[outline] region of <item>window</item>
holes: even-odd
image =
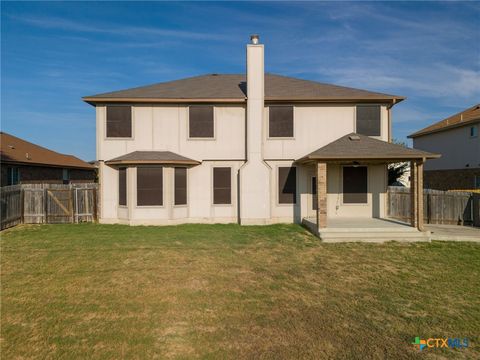
[[[189,106],[189,138],[214,138],[214,110],[213,106]]]
[[[7,181],[7,185],[17,185],[20,181],[19,167],[8,167],[7,170],[7,177],[8,175]]]
[[[474,181],[475,179],[475,189],[480,189],[480,176],[476,175]]]
[[[296,204],[296,167],[278,167],[278,198],[279,204]]]
[[[356,133],[369,136],[381,136],[381,125],[380,106],[376,105],[362,105],[356,107]]]
[[[343,168],[343,203],[348,204],[367,204],[367,193],[368,189],[367,182],[367,166],[347,166]]]
[[[128,205],[127,204],[127,169],[125,168],[120,168],[119,171],[119,205],[124,206]]]
[[[217,167],[213,169],[213,204],[231,204],[231,169],[228,167]]]
[[[187,168],[177,167],[174,170],[174,205],[187,205]]]
[[[145,167],[137,167],[137,206],[163,206],[163,168],[159,166]]]
[[[312,203],[312,210],[317,210],[317,182],[316,177],[312,177],[311,182]]]
[[[476,126],[471,126],[470,129],[470,137],[477,137],[478,135],[478,127]]]
[[[112,138],[128,138],[132,136],[132,111],[131,106],[112,105],[106,107],[107,129],[106,128],[107,137]]]
[[[290,137],[290,138],[294,136],[294,115],[293,106],[269,106],[269,137]]]
[[[70,170],[68,169],[63,169],[62,172],[62,179],[64,184],[69,184],[70,180]]]

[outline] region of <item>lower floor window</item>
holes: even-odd
[[[480,189],[480,176],[475,176],[475,189]]]
[[[163,206],[163,167],[159,166],[143,166],[137,168],[137,206]]]
[[[125,168],[119,168],[119,205],[122,206],[126,206],[127,204],[127,169]]]
[[[367,203],[367,194],[368,190],[367,175],[367,166],[344,166],[343,169],[343,203],[350,204],[363,204]]]
[[[213,204],[231,204],[231,167],[214,167],[213,170]]]
[[[296,167],[278,167],[278,200],[279,204],[296,204]]]
[[[187,168],[177,167],[174,170],[174,201],[175,205],[187,205]]]

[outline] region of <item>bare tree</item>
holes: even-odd
[[[404,174],[409,170],[409,163],[407,162],[401,162],[399,163],[393,163],[388,165],[388,186],[392,185],[396,183],[401,183],[400,179],[401,179]],[[392,143],[403,146],[408,147],[406,143],[393,138]]]

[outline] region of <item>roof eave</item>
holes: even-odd
[[[200,161],[192,160],[110,160],[105,162],[105,164],[110,165],[198,165],[202,163]]]
[[[93,165],[89,166],[80,166],[61,164],[37,163],[39,162],[28,162],[13,160],[9,160],[1,159],[1,162],[7,164],[11,164],[37,166],[49,167],[60,168],[74,169],[89,170],[94,170],[97,168]]]
[[[456,128],[472,124],[473,123],[480,122],[480,118],[476,118],[478,119],[473,119],[461,122],[444,127],[427,131],[421,130],[411,134],[406,137],[410,138],[414,138],[441,132],[450,130]]]
[[[426,160],[437,159],[442,156],[439,154],[430,153],[428,154],[423,154],[408,156],[387,156],[383,157],[375,156],[361,156],[357,157],[349,156],[340,156],[330,157],[310,155],[299,159],[294,162],[305,164],[309,162],[315,162],[322,161],[326,162],[351,161],[374,161],[387,162],[392,161],[399,162],[403,162],[415,160]]]
[[[92,105],[100,104],[105,103],[164,103],[162,104],[171,103],[244,103],[246,100],[246,98],[132,98],[104,97],[83,97],[82,100]]]
[[[265,99],[266,102],[283,102],[316,103],[348,103],[357,102],[380,103],[392,103],[392,106],[397,103],[406,99],[405,97],[389,97],[381,98],[383,97],[373,98],[358,97],[338,98],[333,97],[329,98],[303,98],[281,97],[272,97],[266,96]]]

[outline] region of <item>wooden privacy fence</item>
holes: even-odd
[[[443,224],[466,225],[480,226],[480,194],[465,192],[453,192],[424,189],[423,196],[424,209],[423,210],[425,223],[434,224]],[[408,222],[410,221],[410,188],[392,186],[388,188],[388,216],[397,219]]]
[[[33,224],[46,223],[68,223],[91,222],[97,220],[98,206],[98,184],[92,183],[87,183],[83,184],[26,184],[2,187],[0,196],[1,202],[1,230],[21,223]]]

